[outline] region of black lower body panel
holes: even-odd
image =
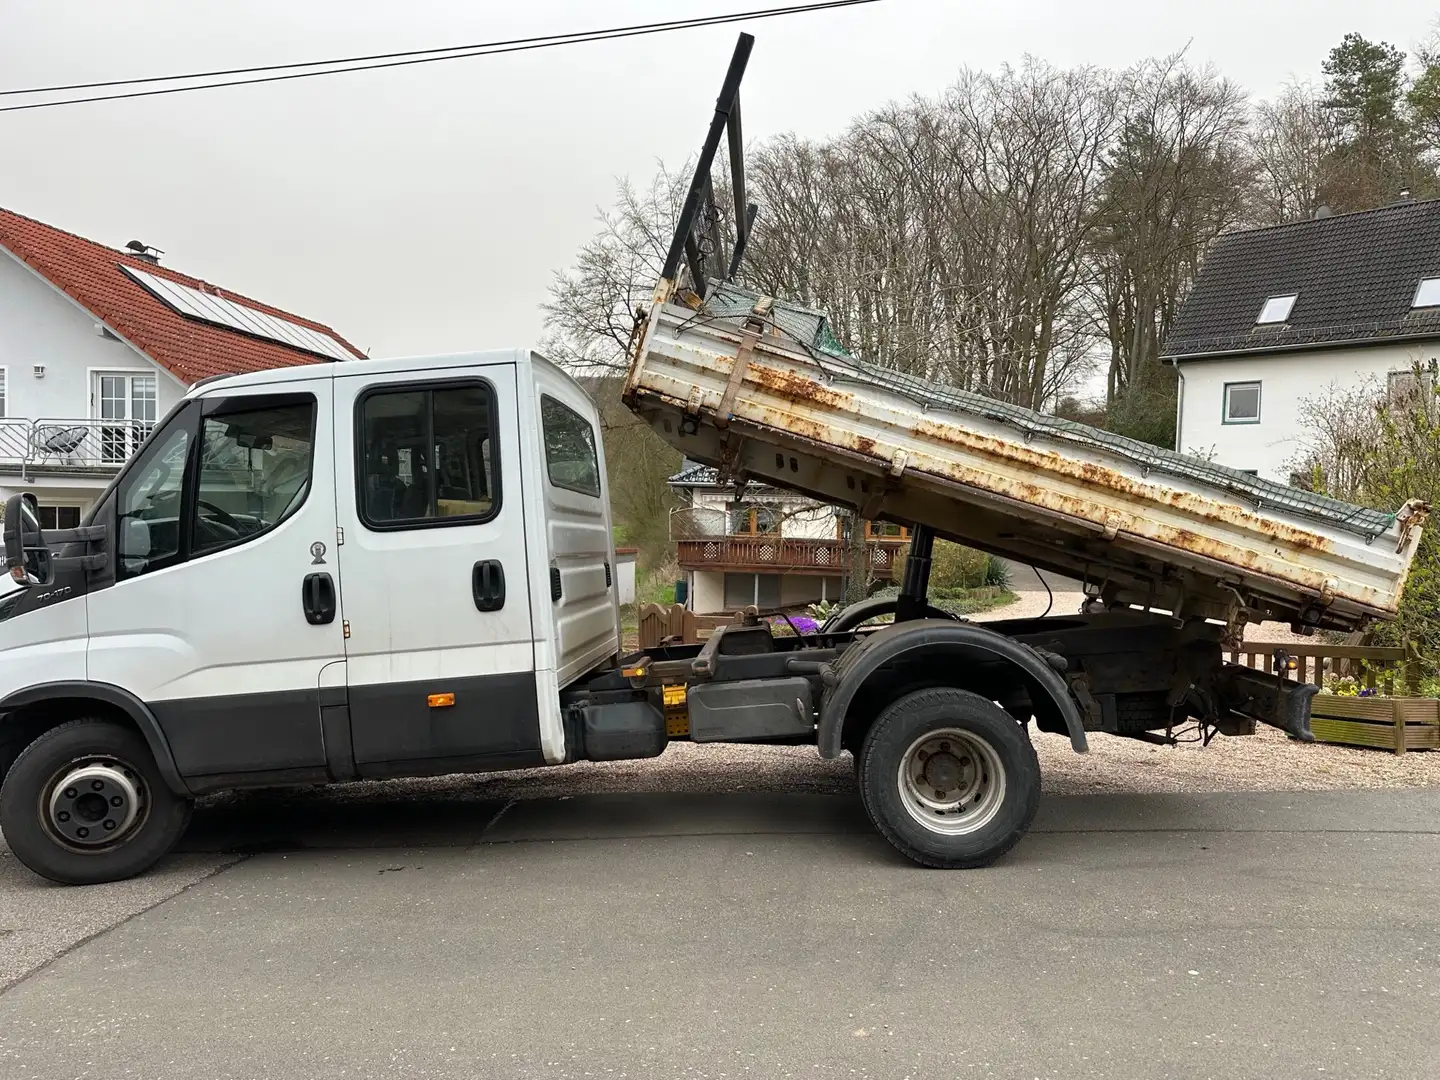
[[[532,671],[457,678],[437,678],[411,682],[349,686],[348,701],[354,758],[361,776],[396,776],[471,771],[475,768],[508,768],[541,763],[536,674]],[[454,704],[432,708],[427,700],[433,694],[454,694]],[[441,768],[443,762],[454,758],[455,768]],[[502,764],[483,765],[490,758]]]
[[[314,689],[156,701],[147,703],[158,721],[182,777],[316,769],[323,773],[326,759],[320,721],[320,690]]]

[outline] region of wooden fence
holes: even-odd
[[[1261,670],[1272,671],[1275,650],[1280,649],[1299,660],[1297,670],[1285,674],[1296,681],[1324,686],[1326,676],[1351,676],[1361,686],[1388,694],[1415,695],[1418,691],[1419,665],[1407,660],[1407,649],[1396,647],[1250,641],[1245,641],[1240,649],[1230,651],[1228,658],[1231,662]]]
[[[662,646],[668,638],[680,643],[694,643],[706,639],[716,627],[730,623],[739,624],[743,622],[744,613],[716,615],[698,615],[679,604],[664,606],[652,603],[643,605],[639,613],[638,630],[638,643],[641,650]]]

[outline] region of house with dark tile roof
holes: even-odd
[[[0,209],[0,500],[18,491],[32,491],[40,501],[43,526],[72,528],[161,416],[198,380],[217,375],[362,358],[364,354],[329,327],[160,265],[161,253],[135,240],[115,249],[7,210]]]
[[[1416,392],[1416,367],[1422,384],[1431,384],[1440,352],[1440,200],[1406,201],[1371,210],[1340,215],[1321,214],[1314,219],[1223,235],[1213,244],[1165,339],[1161,358],[1180,374],[1176,448],[1269,478],[1288,481],[1307,450],[1304,418],[1330,388],[1352,394],[1404,394]]]

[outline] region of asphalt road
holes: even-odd
[[[853,797],[811,795],[608,795],[514,803],[397,807],[362,801],[296,815],[285,800],[221,809],[204,817],[171,866],[209,875],[58,958],[0,994],[0,1077],[743,1077],[1196,1077],[1437,1077],[1440,1064],[1440,791],[1047,797],[1034,833],[997,867],[949,874],[911,868],[870,831]]]

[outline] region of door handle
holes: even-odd
[[[302,581],[302,603],[307,622],[313,625],[323,625],[331,623],[334,619],[337,611],[336,592],[333,580],[330,574],[321,572],[308,574]]]
[[[475,563],[472,572],[472,591],[477,609],[482,612],[493,612],[503,608],[505,600],[505,584],[503,566],[498,560],[483,560]]]

